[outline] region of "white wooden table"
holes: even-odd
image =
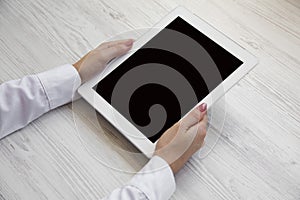
[[[72,1],[24,0],[11,1],[0,0],[0,83],[26,75],[43,71],[64,63],[71,63],[101,42],[121,32],[142,28],[149,28],[176,6],[183,5],[208,22],[259,58],[260,63],[226,95],[226,107],[227,113],[221,137],[212,151],[203,159],[192,158],[176,177],[177,187],[173,199],[300,199],[300,0],[160,0],[76,0]],[[81,100],[75,103],[64,106],[48,113],[21,130],[0,141],[0,200],[26,199],[30,200],[47,199],[98,199],[130,180],[133,174],[107,167],[102,161],[129,172],[136,172],[148,161],[144,156],[125,156],[118,151],[118,145],[136,151],[128,141],[118,137],[118,132],[99,116],[95,117],[93,110],[85,101]]]

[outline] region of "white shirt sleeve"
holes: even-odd
[[[81,83],[80,77],[76,69],[72,65],[68,64],[66,65],[60,66],[45,72],[40,73],[36,75],[30,75],[18,80],[14,80],[3,83],[0,86],[0,139],[17,130],[24,127],[29,123],[48,111],[71,101],[75,92]]]
[[[173,173],[167,162],[158,156],[153,156],[150,160],[144,167],[144,168],[137,173],[126,186],[121,187],[116,189],[110,194],[103,199],[116,200],[114,199],[135,200],[165,200],[169,199],[174,192],[176,187],[175,185],[175,181]]]
[[[0,139],[17,130],[24,127],[29,123],[50,110],[67,103],[71,101],[81,83],[80,77],[76,69],[72,65],[67,64],[36,75],[30,75],[18,80],[9,81],[1,84],[0,87]],[[104,199],[137,199],[162,200],[169,199],[175,190],[175,182],[173,172],[167,163],[161,158],[155,155],[144,167],[140,172],[138,172],[126,186],[116,189]]]

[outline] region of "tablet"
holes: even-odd
[[[209,107],[254,67],[257,62],[256,58],[240,46],[207,23],[182,7],[178,7],[165,17],[149,31],[136,40],[131,51],[125,55],[116,59],[110,63],[106,70],[81,86],[78,90],[79,94],[87,101],[113,125],[146,156],[151,157],[154,151],[156,142],[165,131],[189,112],[196,106],[203,102],[207,103]]]

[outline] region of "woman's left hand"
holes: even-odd
[[[106,66],[109,61],[116,57],[123,55],[129,51],[132,47],[134,40],[130,39],[126,39],[128,40],[122,40],[107,42],[103,43],[93,50],[88,53],[73,65],[77,70],[81,78],[82,83],[83,83],[89,80],[96,74],[100,73]]]

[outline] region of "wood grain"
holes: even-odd
[[[290,200],[300,198],[300,0],[214,0],[208,1],[200,0],[120,0],[116,1],[106,0],[76,0],[72,1],[20,0],[14,1],[0,0],[0,82],[18,78],[28,74],[40,72],[61,64],[73,62],[85,53],[103,41],[123,32],[149,28],[170,11],[178,5],[184,6],[208,22],[259,58],[259,64],[250,73],[228,92],[222,101],[225,105],[226,115],[224,126],[214,128],[217,124],[212,124],[208,134],[211,140],[220,136],[218,142],[205,158],[200,159],[198,154],[193,157],[184,168],[176,175],[177,189],[172,199],[266,199]],[[0,200],[31,199],[98,199],[127,182],[148,160],[139,154],[126,154],[121,148],[135,153],[138,151],[84,101],[80,100],[75,103],[63,106],[46,114],[26,127],[0,141]],[[223,112],[224,107],[220,103],[214,106],[216,117]]]

